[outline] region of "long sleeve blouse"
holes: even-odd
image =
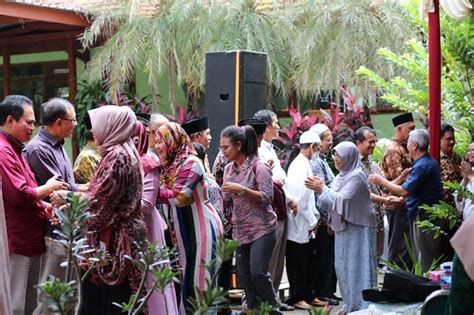
[[[272,174],[270,168],[264,163],[257,158],[247,158],[238,168],[234,162],[229,163],[226,167],[224,173],[224,183],[229,182],[237,183],[248,188],[261,192],[261,201],[257,203],[251,200],[244,195],[237,195],[223,192],[224,202],[232,203],[233,208],[231,221],[233,230],[233,239],[240,241],[243,244],[248,244],[269,233],[275,230],[276,226],[276,215],[271,205],[273,201],[273,193]]]

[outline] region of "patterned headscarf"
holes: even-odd
[[[156,132],[156,137],[162,141],[165,144],[167,153],[167,160],[162,162],[164,167],[164,171],[162,175],[162,183],[166,185],[169,189],[172,187],[176,179],[182,163],[190,154],[196,154],[191,140],[185,131],[178,123],[170,122],[160,127]]]
[[[148,132],[144,124],[139,120],[136,125],[135,130],[132,136],[132,139],[139,154],[143,167],[144,173],[147,174],[154,169],[161,165],[157,161],[147,154],[149,145],[149,139]]]

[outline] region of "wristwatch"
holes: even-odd
[[[245,189],[243,186],[238,192],[237,195],[240,196],[244,195],[246,190]]]

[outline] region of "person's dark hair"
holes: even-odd
[[[306,149],[308,148],[313,144],[309,143],[303,143],[305,144],[300,144],[300,149]]]
[[[66,118],[68,109],[74,107],[68,100],[61,98],[53,98],[46,102],[42,104],[40,113],[42,125],[49,126],[53,124],[58,119],[62,118]]]
[[[272,117],[275,116],[275,117],[277,116],[273,111],[266,109],[258,111],[254,114],[253,118],[262,120],[263,121],[267,123],[267,125],[271,125],[272,123]]]
[[[93,141],[94,139],[94,138],[93,134],[91,130],[86,130],[84,133],[84,137],[86,140],[87,141]]]
[[[196,156],[204,163],[205,158],[206,154],[206,152],[204,146],[199,143],[195,142],[192,143],[196,152]]]
[[[353,139],[355,144],[357,144],[357,142],[361,142],[365,141],[365,135],[366,131],[376,135],[376,133],[374,129],[367,126],[362,126],[364,127],[360,127],[354,134]]]
[[[2,127],[5,123],[8,116],[11,115],[14,119],[18,121],[23,115],[24,111],[24,105],[27,104],[30,106],[33,106],[33,102],[27,97],[20,95],[10,95],[5,97],[0,106],[0,124]]]
[[[241,144],[241,152],[245,154],[248,157],[256,157],[258,154],[257,137],[255,131],[250,125],[246,125],[241,127],[231,126],[226,127],[221,133],[220,138],[228,138],[232,144],[236,145],[239,141]]]
[[[443,137],[446,132],[452,132],[454,133],[455,131],[452,125],[448,124],[442,124],[441,126],[440,133],[440,137]]]
[[[337,135],[336,133],[333,137],[333,147],[342,142],[347,141],[351,142],[353,140],[353,136],[354,134],[353,130],[348,127],[342,127],[342,128],[338,130]]]

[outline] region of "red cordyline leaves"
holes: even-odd
[[[174,116],[170,114],[164,114],[171,122],[175,122],[181,124],[185,123],[184,122],[194,118],[198,118],[198,114],[194,111],[192,111],[186,112],[186,111],[184,106],[177,106],[176,109],[177,114],[178,115]]]
[[[110,104],[110,102],[98,102],[96,106],[101,107],[107,105],[126,106],[130,107],[133,110],[139,113],[147,113],[149,112],[149,108],[148,104],[136,96],[134,96],[134,99],[130,99],[126,94],[121,94],[123,95],[117,95],[116,98],[115,104]]]

